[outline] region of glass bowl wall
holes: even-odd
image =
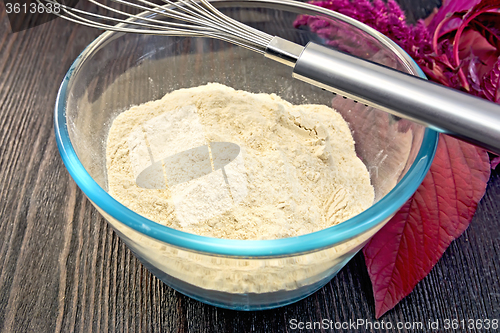
[[[250,51],[221,41],[204,38],[167,37],[106,32],[91,43],[72,65],[61,86],[55,109],[55,129],[58,146],[65,165],[77,184],[127,245],[148,269],[160,279],[177,290],[200,301],[227,308],[243,310],[265,309],[284,305],[305,297],[325,285],[415,191],[430,167],[437,141],[437,133],[388,114],[342,98],[292,78],[291,69]],[[366,165],[376,192],[376,203],[367,210],[343,223],[318,232],[291,238],[261,241],[244,241],[217,239],[189,234],[157,224],[131,211],[107,194],[106,153],[107,134],[114,118],[129,107],[160,98],[175,89],[199,86],[210,82],[216,82],[251,92],[275,93],[293,104],[323,104],[332,106],[346,118],[355,137],[357,154]],[[336,13],[303,3],[291,1],[250,0],[246,1],[214,1],[214,5],[227,15],[256,28],[304,45],[311,40],[324,44],[328,43],[346,52],[416,75],[423,75],[416,64],[398,47],[382,35],[358,22]],[[293,21],[301,14],[319,16],[328,21],[336,35],[327,41],[307,30],[293,28]]]

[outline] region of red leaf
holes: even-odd
[[[494,170],[500,163],[500,157],[498,156],[496,156],[491,159],[491,169]]]
[[[481,97],[483,97],[493,102],[498,103],[499,101],[500,76],[500,58],[497,58],[497,61],[488,74],[483,77],[481,84],[482,92],[485,95]]]
[[[455,13],[469,10],[473,6],[478,4],[481,0],[456,0],[452,1],[447,1],[439,10],[434,16],[432,20],[429,25],[429,30],[434,31],[440,22],[441,22],[446,18],[451,16]],[[444,29],[447,30],[449,29]]]
[[[463,233],[471,221],[479,201],[484,194],[490,173],[489,157],[486,151],[448,136],[441,135],[435,158],[429,172],[421,185],[413,196],[389,222],[374,236],[363,250],[367,267],[372,283],[376,306],[376,317],[378,318],[393,307],[402,299],[409,294],[417,283],[426,276],[437,262],[451,242]]]
[[[469,28],[475,30],[479,33],[493,46],[497,49],[500,49],[500,33],[499,29],[500,19],[500,13],[496,12],[486,12],[479,15],[475,18],[469,23]]]
[[[461,48],[461,37],[464,32],[472,21],[482,14],[488,11],[497,9],[500,5],[500,0],[487,0],[489,1],[482,0],[481,2],[470,9],[464,17],[463,21],[457,29],[454,40],[453,45],[453,56],[456,64],[460,64],[459,48]],[[464,87],[469,91],[469,88],[463,72],[460,67],[458,73],[463,82]],[[481,30],[480,32],[486,33],[488,30]]]

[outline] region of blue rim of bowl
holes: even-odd
[[[183,249],[209,254],[240,257],[250,257],[287,256],[315,251],[348,241],[370,230],[389,217],[401,207],[419,187],[430,167],[437,147],[438,133],[426,127],[419,152],[407,173],[395,187],[379,201],[363,212],[337,225],[312,233],[294,237],[271,240],[233,240],[208,237],[191,234],[158,224],[132,211],[114,199],[92,179],[78,158],[70,139],[66,121],[66,96],[68,84],[73,74],[97,44],[113,33],[105,32],[88,45],[73,63],[62,81],[56,100],[54,122],[57,146],[65,166],[76,183],[89,199],[102,210],[123,224],[149,237]],[[326,10],[317,10],[325,14],[346,21],[367,32],[378,40],[382,39],[394,49],[399,56],[411,64],[411,71],[423,78],[427,77],[408,54],[385,36],[364,24],[332,11]],[[302,3],[294,4],[286,3],[300,8],[308,5],[310,11],[323,8]],[[250,0],[257,2],[268,2],[265,0]]]

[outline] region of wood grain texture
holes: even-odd
[[[374,320],[374,305],[369,278],[361,255],[357,255],[334,279],[318,292],[299,302],[279,309],[257,312],[237,312],[206,305],[179,294],[156,279],[140,264],[91,205],[71,179],[58,154],[53,131],[53,107],[59,83],[72,62],[82,50],[100,32],[70,24],[59,19],[26,31],[10,34],[4,7],[0,7],[0,332],[291,332],[289,320],[308,321],[334,320],[339,322],[361,319]],[[500,227],[500,175],[498,171],[492,175],[487,192],[470,227],[463,236],[453,243],[427,278],[422,281],[409,296],[381,319],[395,323],[444,319],[500,319]],[[358,332],[393,332],[397,330],[367,330]]]

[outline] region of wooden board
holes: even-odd
[[[72,62],[86,45],[98,35],[98,31],[70,24],[59,19],[27,31],[11,34],[3,7],[0,2],[0,331],[5,332],[215,332],[292,332],[291,320],[300,322],[329,320],[341,322],[360,319],[375,321],[371,285],[361,255],[357,255],[334,279],[318,292],[302,301],[279,309],[257,312],[239,312],[220,309],[200,303],[182,295],[163,284],[145,269],[111,230],[70,178],[57,151],[53,129],[53,108],[59,83]],[[496,171],[491,178],[487,192],[470,227],[463,236],[453,243],[427,278],[416,287],[413,293],[382,318],[386,322],[424,322],[448,319],[500,319],[500,246],[500,175]],[[395,330],[360,329],[359,332],[391,332]]]

